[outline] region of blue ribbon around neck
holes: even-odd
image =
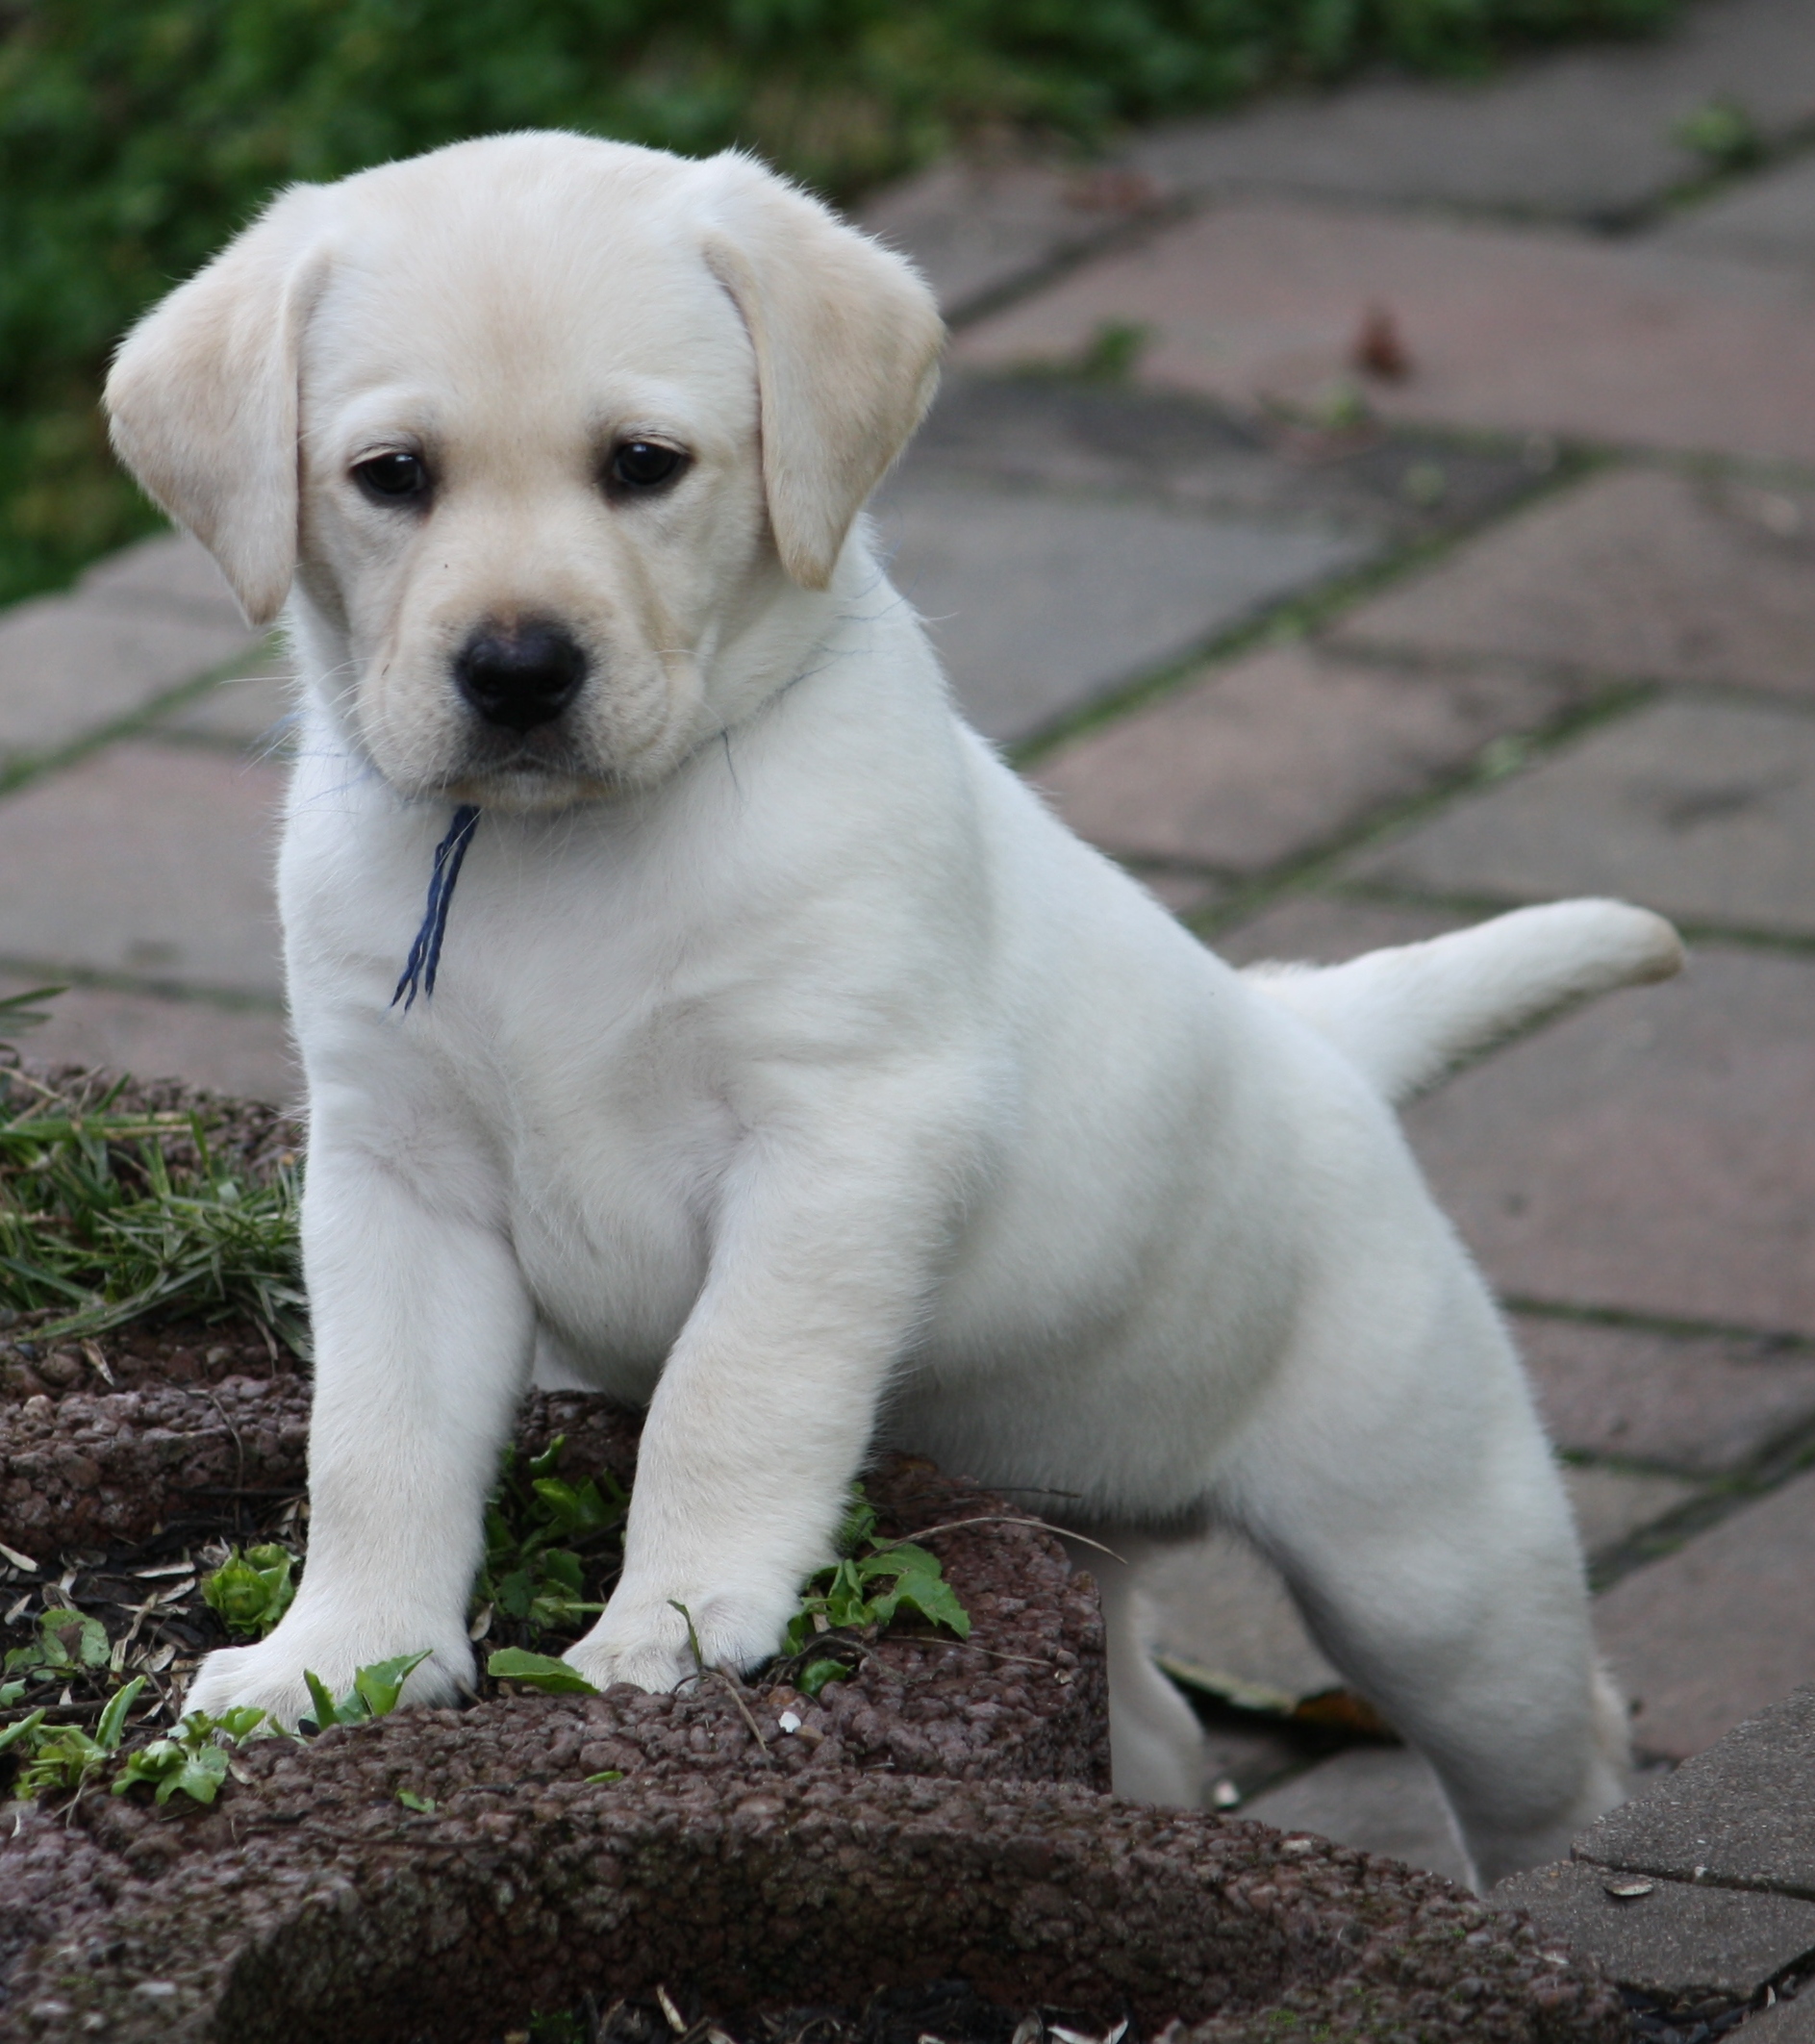
[[[390,1004],[402,1000],[407,1014],[420,990],[426,999],[434,992],[449,907],[460,870],[481,813],[477,805],[462,804],[455,809],[449,830],[436,848],[424,918],[412,945],[406,965]]]

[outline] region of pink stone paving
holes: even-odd
[[[0,961],[20,965],[55,961],[97,973],[275,996],[282,988],[272,879],[276,830],[286,776],[280,769],[203,750],[140,743],[116,744],[0,802],[0,872],[32,876],[32,886],[0,890]]]
[[[40,1065],[77,1064],[134,1073],[147,1079],[174,1076],[225,1095],[282,1102],[300,1101],[301,1078],[284,1017],[273,1007],[227,1006],[213,1001],[119,991],[109,987],[74,986],[48,1004],[49,1020],[17,1039],[18,1050]],[[45,975],[0,972],[0,998],[43,985]]]
[[[1382,417],[1463,427],[1574,435],[1646,447],[1720,450],[1776,460],[1815,458],[1815,280],[1802,274],[1602,241],[1564,231],[1453,222],[1279,198],[1234,200],[1083,268],[1043,293],[965,332],[953,352],[960,365],[1001,367],[1078,358],[1104,324],[1147,324],[1153,334],[1139,372],[1145,381],[1202,391],[1243,406],[1307,402],[1335,376],[1352,376],[1353,345],[1371,308],[1389,312],[1412,363],[1403,381],[1371,380],[1367,396]]]
[[[1815,1604],[1808,1588],[1815,1576],[1815,1472],[1731,1515],[1676,1552],[1623,1578],[1597,1602],[1597,1633],[1618,1679],[1642,1706],[1633,1724],[1634,1741],[1645,1751],[1677,1759],[1702,1750],[1735,1724],[1815,1678]]]
[[[1415,795],[1469,763],[1493,737],[1542,724],[1570,699],[1566,688],[1519,673],[1401,675],[1295,646],[1263,652],[1236,663],[1040,761],[1030,771],[1075,830],[1118,854],[1254,871],[1317,847],[1386,803]]]
[[[1617,994],[1488,1059],[1409,1111],[1406,1124],[1441,1199],[1498,1287],[1515,1296],[1815,1336],[1815,962],[1760,951],[1700,949],[1681,980]]]
[[[1815,697],[1815,493],[1748,479],[1690,476],[1658,469],[1633,469],[1599,476],[1499,526],[1424,573],[1349,613],[1333,635],[1336,643],[1390,647],[1437,658],[1467,656],[1532,661],[1620,676],[1700,684],[1736,684]]]
[[[1724,1474],[1815,1427],[1815,1353],[1742,1337],[1685,1337],[1647,1329],[1522,1315],[1515,1327],[1548,1429],[1564,1450],[1651,1463],[1704,1476]]]

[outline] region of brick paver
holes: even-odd
[[[1595,893],[1634,899],[1679,919],[1793,936],[1815,936],[1815,717],[1757,702],[1676,700],[1618,720],[1525,773],[1352,863],[1352,876],[1418,892],[1516,900]]]
[[[1689,476],[1652,469],[1625,469],[1594,479],[1499,527],[1436,567],[1349,613],[1335,632],[1336,641],[1406,651],[1431,658],[1514,659],[1626,678],[1740,685],[1815,698],[1815,492],[1739,475]]]
[[[962,705],[986,736],[1023,739],[1065,713],[1196,647],[1270,601],[1302,591],[1373,552],[1371,540],[1341,531],[1192,515],[1154,504],[1003,489],[941,477],[920,481],[910,471],[882,493],[875,517],[902,594],[927,621]]]
[[[1041,761],[1032,772],[1074,829],[1115,853],[1253,872],[1333,841],[1385,805],[1419,794],[1474,760],[1490,739],[1540,725],[1569,703],[1573,692],[1560,681],[1516,672],[1402,672],[1330,657],[1305,645],[1270,650],[1215,669],[1202,679]]]
[[[1569,434],[1653,448],[1724,450],[1772,460],[1815,458],[1815,285],[1801,273],[1565,233],[1389,214],[1262,197],[1220,207],[1078,271],[1049,290],[965,331],[954,349],[960,364],[1002,366],[1078,360],[1105,324],[1143,323],[1152,331],[1141,376],[1244,404],[1281,404],[1319,410],[1334,378],[1352,382],[1354,346],[1370,307],[1390,312],[1412,365],[1403,381],[1370,381],[1367,397],[1383,417],[1469,428]]]
[[[17,1047],[34,1059],[48,1065],[76,1064],[152,1076],[176,1073],[196,1084],[229,1096],[290,1103],[300,1100],[301,1083],[286,1022],[273,997],[260,1006],[128,991],[112,987],[74,985],[48,1005],[48,1021],[19,1038]],[[0,997],[42,986],[52,974],[0,971]]]
[[[1737,258],[1815,267],[1815,163],[1803,156],[1736,187],[1730,193],[1688,211],[1659,229],[1655,238],[1659,245]]]
[[[120,744],[0,803],[0,871],[32,875],[32,885],[0,892],[0,964],[69,964],[84,972],[275,997],[282,991],[272,880],[276,822],[284,781],[281,770],[194,748]]]
[[[1802,0],[1727,0],[1727,4],[1687,9],[1675,33],[1654,42],[1559,51],[1517,64],[1491,78],[1449,85],[1382,76],[1342,92],[1266,102],[1224,121],[1181,123],[1135,142],[1123,160],[1182,190],[1204,192],[1268,189],[1598,219],[1624,218],[1703,169],[1676,133],[1682,118],[1718,98],[1743,105],[1764,136],[1793,132],[1815,115],[1815,45]]]
[[[1516,1296],[1815,1337],[1815,960],[1705,947],[1675,983],[1617,994],[1500,1052],[1409,1110],[1407,1124],[1439,1196],[1496,1283]]]
[[[1807,1591],[1815,1576],[1815,1474],[1807,1474],[1741,1510],[1667,1557],[1632,1572],[1598,1600],[1597,1625],[1601,1647],[1629,1695],[1643,1703],[1634,1723],[1634,1737],[1644,1749],[1675,1758],[1698,1753],[1733,1725],[1815,1679],[1815,1609]]]
[[[1647,1328],[1601,1325],[1537,1315],[1521,1315],[1515,1326],[1549,1430],[1561,1448],[1588,1454],[1622,1457],[1700,1476],[1717,1476],[1744,1467],[1780,1444],[1801,1439],[1815,1424],[1815,1352],[1766,1338],[1684,1336]]]

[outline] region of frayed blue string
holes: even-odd
[[[392,996],[392,1007],[402,998],[407,1014],[420,990],[426,998],[434,992],[449,907],[458,874],[480,814],[478,806],[463,804],[455,809],[449,830],[436,849],[424,918],[411,947],[405,969]]]

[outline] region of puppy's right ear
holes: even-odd
[[[301,332],[325,272],[324,190],[304,185],[288,190],[201,272],[164,298],[128,335],[116,356],[104,394],[114,449],[153,500],[210,549],[253,625],[267,624],[284,605],[294,571],[298,539],[298,388]]]

